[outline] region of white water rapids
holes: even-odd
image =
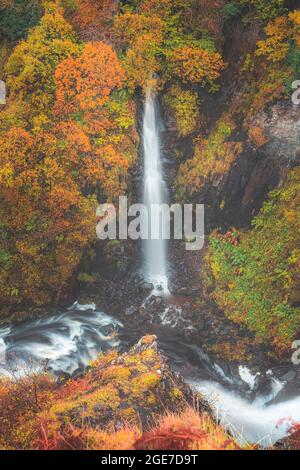
[[[194,383],[190,382],[193,387],[204,395],[215,411],[215,414],[223,425],[231,432],[242,445],[247,443],[258,444],[264,447],[268,447],[287,435],[287,433],[296,422],[300,424],[300,396],[284,402],[273,404],[267,404],[273,400],[285,385],[274,378],[274,381],[271,393],[266,396],[262,395],[258,395],[252,403],[240,396],[238,392],[229,391],[218,383],[202,381]]]
[[[154,331],[158,337],[160,346],[174,368],[182,374],[190,385],[202,393],[211,404],[217,417],[233,434],[240,443],[250,442],[268,446],[284,436],[295,421],[300,423],[300,397],[293,396],[285,401],[276,403],[273,401],[286,386],[285,381],[280,381],[270,373],[268,378],[270,387],[266,393],[253,392],[256,379],[246,367],[240,367],[239,377],[228,374],[197,347],[187,344],[170,331],[167,339],[166,330]],[[75,303],[68,311],[42,319],[34,320],[0,329],[0,376],[21,376],[23,371],[29,372],[26,366],[30,357],[30,369],[33,363],[37,370],[47,361],[48,368],[55,374],[66,373],[71,374],[89,364],[99,352],[115,348],[124,351],[137,342],[145,332],[140,329],[135,331],[126,329],[121,323],[97,309],[95,305],[82,305]],[[191,352],[197,348],[199,356],[196,364]],[[240,387],[242,381],[245,387]],[[253,393],[252,398],[248,397]]]
[[[289,386],[274,373],[253,375],[246,367],[240,367],[237,373],[231,373],[229,367],[226,373],[224,366],[214,363],[197,345],[187,344],[185,338],[178,337],[171,328],[167,336],[166,327],[149,332],[157,334],[160,346],[174,368],[179,371],[190,385],[202,393],[213,406],[216,416],[234,435],[241,443],[250,442],[268,446],[284,436],[294,422],[300,422],[300,396],[296,396],[299,382],[295,382],[292,393],[287,393],[285,397],[281,394]],[[135,332],[131,327],[126,330],[126,326],[98,309],[95,304],[83,305],[76,303],[66,311],[45,318],[0,328],[0,375],[22,374],[23,368],[27,366],[29,357],[38,369],[47,361],[48,368],[56,374],[65,373],[72,374],[88,365],[98,352],[113,348],[126,350],[148,332],[139,327]],[[144,202],[149,206],[165,202],[167,198],[167,190],[163,178],[159,136],[154,97],[148,92],[145,108],[143,127],[144,157]],[[154,285],[154,295],[162,291],[168,291],[166,243],[161,239],[144,241],[146,278]],[[263,391],[256,386],[260,380],[269,386]],[[170,324],[167,313],[163,324]]]

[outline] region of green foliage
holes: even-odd
[[[226,173],[235,159],[242,152],[242,144],[239,142],[231,141],[230,137],[235,127],[234,122],[225,114],[216,124],[215,128],[211,132],[207,139],[199,138],[195,140],[195,149],[193,158],[183,163],[180,167],[177,178],[178,192],[178,197],[181,201],[183,195],[190,196],[199,190],[207,179],[212,179]]]
[[[75,54],[78,50],[74,32],[71,26],[63,17],[63,11],[59,8],[53,9],[49,8],[45,13],[41,20],[39,25],[32,29],[26,40],[19,42],[10,57],[6,65],[5,69],[7,77],[7,84],[11,95],[15,98],[22,96],[31,104],[31,113],[47,112],[53,102],[55,91],[55,86],[54,73],[57,66],[62,60],[71,54]]]
[[[281,14],[285,12],[284,6],[286,2],[283,0],[237,0],[237,3],[241,6],[246,8],[248,12],[245,18],[246,21],[251,19],[251,17],[256,19],[264,23],[268,22],[272,20]]]
[[[0,266],[5,269],[7,269],[11,264],[11,255],[5,250],[0,250]]]
[[[222,11],[225,19],[225,21],[229,21],[241,15],[242,11],[241,5],[235,2],[231,2],[225,4]]]
[[[78,9],[78,0],[62,0],[62,5],[67,15],[75,13]]]
[[[94,284],[96,280],[95,276],[92,275],[87,273],[81,272],[80,272],[77,277],[77,280],[82,283],[85,284]]]
[[[291,66],[293,70],[294,74],[294,77],[290,80],[292,81],[298,79],[300,76],[300,47],[295,44],[292,44],[289,49],[286,59],[286,61],[287,65]]]
[[[37,24],[42,14],[42,8],[38,0],[14,0],[9,2],[7,6],[0,6],[0,36],[2,35],[11,41],[15,41],[25,37],[30,28],[31,28]]]
[[[171,109],[174,115],[175,120],[177,128],[179,135],[184,137],[194,132],[196,129],[199,117],[198,107],[199,107],[197,94],[191,92],[186,90],[181,89],[180,86],[174,85],[167,93],[164,98],[165,102]]]
[[[287,181],[281,189],[274,191],[253,223],[253,229],[240,235],[233,231],[228,232],[225,236],[215,234],[211,236],[209,253],[206,258],[206,265],[210,274],[206,278],[207,286],[214,287],[212,296],[230,319],[236,322],[244,324],[255,333],[258,340],[271,341],[279,353],[290,347],[291,342],[296,336],[300,328],[300,278],[299,274],[300,260],[300,215],[299,208],[300,170],[296,169],[291,172]]]

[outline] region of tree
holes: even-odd
[[[73,54],[78,54],[78,46],[76,43],[74,32],[70,24],[66,22],[63,16],[63,10],[55,4],[50,3],[47,7],[45,14],[42,18],[40,24],[31,30],[28,38],[17,45],[10,57],[6,65],[5,69],[7,77],[7,85],[10,92],[11,100],[15,100],[20,97],[30,103],[31,111],[31,115],[49,112],[54,99],[55,89],[54,72],[58,64],[64,59]]]
[[[204,49],[200,47],[196,47],[188,44],[186,47],[180,47],[173,50],[169,53],[170,67],[174,75],[178,75],[184,83],[190,82],[204,85],[208,83],[212,86],[215,80],[216,80],[220,77],[221,73],[225,66],[220,53]]]
[[[37,24],[43,12],[43,8],[38,0],[2,0],[0,7],[0,34],[11,41],[15,41],[25,37],[29,29]]]
[[[103,105],[109,100],[109,96],[114,89],[121,87],[125,80],[125,74],[123,69],[117,58],[116,54],[112,47],[101,42],[87,43],[81,54],[75,58],[71,57],[61,62],[57,68],[55,74],[56,88],[57,86],[55,108],[57,113],[61,115],[83,111],[92,111]]]
[[[295,11],[286,16],[280,16],[268,24],[265,30],[267,36],[266,40],[258,41],[256,53],[257,56],[263,56],[267,57],[267,60],[274,63],[282,61],[286,58],[290,48],[294,45],[299,48],[300,46],[300,11]]]

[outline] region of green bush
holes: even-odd
[[[259,215],[255,218],[252,230],[239,234],[232,230],[225,235],[215,234],[211,236],[210,246],[206,259],[206,269],[208,273],[206,280],[207,287],[213,289],[212,296],[228,317],[237,323],[243,324],[255,333],[257,340],[272,343],[279,353],[289,349],[292,341],[299,334],[300,328],[300,213],[300,168],[293,171],[282,188],[271,193],[270,199],[265,203]]]
[[[4,250],[0,250],[0,264],[1,268],[7,269],[10,266],[11,262],[11,256],[8,252]]]
[[[12,41],[16,41],[25,37],[29,29],[37,25],[42,15],[42,8],[39,1],[35,0],[13,0],[11,6],[3,7],[0,6],[0,35]]]
[[[62,3],[61,1],[63,8],[64,8],[67,15],[70,14],[75,13],[78,9],[78,1],[76,0],[62,0]]]
[[[253,17],[263,23],[266,23],[274,19],[279,15],[284,13],[285,10],[284,5],[286,0],[238,0],[237,4],[238,3],[243,7],[248,8],[248,14],[246,17],[246,21],[248,16],[249,20]]]
[[[237,17],[242,14],[242,10],[241,6],[234,2],[230,2],[230,3],[225,4],[223,8],[223,14],[225,21],[229,21],[236,17]]]
[[[300,77],[300,48],[296,45],[291,45],[286,60],[287,64],[292,67],[294,71],[294,75],[293,80],[295,79],[299,79]]]
[[[180,136],[185,137],[191,134],[196,130],[199,117],[199,107],[198,98],[197,94],[187,90],[183,90],[180,86],[174,84],[170,89],[166,95],[165,94],[164,100],[167,105],[171,109],[175,119],[178,132]]]

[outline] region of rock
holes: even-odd
[[[201,330],[205,328],[206,324],[204,319],[202,318],[198,318],[197,321],[196,327],[197,326],[196,330]]]
[[[110,336],[116,332],[118,328],[118,326],[113,324],[108,324],[110,325],[106,325],[102,327],[101,328],[101,333],[106,336]]]
[[[132,306],[128,308],[125,311],[125,315],[127,316],[131,316],[137,313],[138,311],[138,309],[134,306]]]
[[[194,295],[199,294],[201,290],[200,287],[198,287],[194,286],[196,287],[191,287],[189,290],[189,295]]]
[[[179,295],[177,296],[184,295],[188,295],[188,288],[186,287],[183,287],[179,288],[175,293],[174,291],[174,295]]]
[[[257,395],[268,396],[272,397],[273,387],[273,381],[271,376],[269,377],[263,377],[259,376],[258,378],[256,390]]]
[[[299,157],[299,140],[300,130],[299,107],[295,106],[290,106],[290,103],[282,102],[277,102],[265,111],[261,112],[255,117],[251,123],[251,127],[258,127],[263,129],[267,140],[267,142],[264,148],[264,153],[277,160],[281,158],[291,161],[297,161]]]
[[[222,329],[220,329],[218,334],[221,336],[226,336],[230,334],[231,330],[232,329],[228,326],[225,325],[220,328]]]
[[[286,372],[284,375],[280,377],[280,380],[284,381],[289,382],[293,381],[296,377],[296,372],[293,370],[289,370],[291,371]]]
[[[265,359],[265,354],[261,351],[259,351],[254,354],[254,365],[255,367],[259,367],[263,365],[265,363],[266,357]]]
[[[0,105],[5,105],[6,103],[6,95],[7,93],[6,89],[6,85],[4,81],[0,80]]]
[[[139,291],[143,293],[147,293],[152,291],[154,289],[154,285],[151,283],[147,282],[143,282],[143,283],[139,285]]]

